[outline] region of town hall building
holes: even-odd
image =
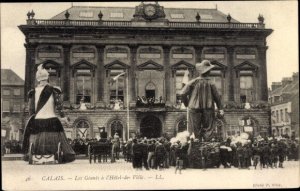
[[[264,136],[270,134],[270,109],[267,104],[268,96],[266,59],[267,43],[267,37],[272,33],[273,29],[266,29],[263,16],[259,15],[257,23],[242,23],[216,9],[172,8],[163,7],[158,3],[149,3],[143,2],[134,7],[92,7],[74,6],[47,20],[36,19],[34,11],[28,12],[27,24],[18,26],[25,36],[26,59],[25,92],[35,87],[35,73],[39,64],[43,64],[50,74],[50,84],[61,87],[63,93],[64,109],[65,114],[70,118],[70,123],[64,124],[67,137],[72,138],[99,138],[99,129],[104,127],[111,137],[116,131],[124,140],[137,135],[150,138],[163,136],[174,137],[177,132],[184,131],[188,125],[186,120],[188,113],[182,104],[178,93],[183,86],[182,81],[184,75],[187,70],[191,80],[195,74],[195,63],[208,59],[215,66],[210,75],[211,80],[215,83],[224,103],[225,113],[224,118],[217,118],[215,131],[216,135],[224,138],[244,132],[248,132],[254,136],[260,135]],[[28,101],[27,94],[24,102]]]

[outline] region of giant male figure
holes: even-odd
[[[183,88],[180,93],[183,101],[185,105],[189,109],[188,130],[190,134],[194,133],[195,137],[201,141],[204,139],[206,141],[210,139],[214,129],[215,113],[215,102],[222,116],[224,114],[223,110],[220,96],[215,86],[207,77],[210,71],[214,66],[208,60],[204,60],[200,63],[196,63],[196,75],[197,77],[188,82]]]

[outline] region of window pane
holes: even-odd
[[[10,90],[5,89],[4,91],[3,89],[3,95],[10,95]]]
[[[110,87],[110,100],[115,100],[117,96],[119,100],[124,101],[124,96],[125,80],[125,76],[123,75],[119,77],[118,76],[117,82],[113,80],[113,78],[120,74],[124,72],[124,70],[111,70],[110,73],[110,78],[111,82]],[[118,89],[118,92],[117,92],[116,89]],[[116,93],[116,92],[119,94],[117,95]]]
[[[76,102],[78,104],[82,98],[84,102],[85,103],[89,103],[91,102],[92,86],[91,76],[83,76],[77,75],[77,81],[76,85],[77,85],[76,89],[77,93],[76,98]]]
[[[3,101],[3,111],[10,111],[10,102],[8,101]]]
[[[14,89],[14,95],[20,95],[21,93],[20,89]]]
[[[13,106],[13,111],[16,112],[20,112],[21,110],[21,105],[19,103],[15,103]]]
[[[243,89],[252,89],[253,87],[253,80],[252,76],[241,76],[240,79],[240,88]]]
[[[209,78],[214,85],[215,85],[217,89],[219,94],[222,95],[223,94],[222,89],[222,77],[220,76],[210,76]]]

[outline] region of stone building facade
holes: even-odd
[[[269,102],[271,105],[271,116],[272,134],[275,136],[286,136],[295,138],[298,137],[299,139],[299,74],[298,72],[289,77],[283,78],[281,82],[272,82],[272,88],[269,95]]]
[[[48,20],[35,19],[32,11],[28,13],[27,24],[18,26],[26,37],[26,68],[25,91],[28,92],[35,84],[36,65],[43,64],[51,74],[50,83],[62,87],[66,115],[70,117],[71,123],[66,126],[67,137],[73,138],[85,136],[90,138],[99,137],[99,127],[105,127],[110,136],[118,131],[125,140],[137,134],[148,137],[156,137],[164,135],[173,136],[179,131],[183,131],[186,127],[186,110],[182,108],[180,100],[176,93],[182,88],[182,81],[185,71],[189,70],[189,78],[194,77],[194,64],[208,58],[216,66],[211,73],[211,78],[216,84],[225,106],[225,119],[218,119],[216,133],[224,137],[233,135],[244,131],[246,124],[242,125],[242,121],[250,121],[249,126],[253,126],[251,133],[256,135],[269,133],[270,125],[269,110],[266,104],[268,97],[266,59],[266,37],[272,33],[272,29],[266,29],[263,16],[258,16],[259,23],[241,23],[216,9],[209,9],[165,8],[156,3],[141,3],[135,7],[82,7],[74,6]],[[251,109],[245,109],[245,105],[250,105]],[[115,103],[120,103],[117,108]],[[126,73],[118,77],[122,72]]]
[[[10,69],[1,69],[1,124],[2,138],[6,140],[15,140],[19,141],[22,133],[22,129],[24,125],[24,115],[23,117],[24,111],[24,80],[19,77],[15,72]]]

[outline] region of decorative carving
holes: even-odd
[[[196,18],[197,22],[200,22],[201,17],[200,16],[198,11],[197,14],[195,18]]]
[[[163,66],[157,63],[152,60],[150,60],[146,62],[142,64],[141,64],[138,66],[136,67],[140,70],[161,70],[159,71],[163,70]]]
[[[70,14],[68,11],[68,9],[65,14],[66,21],[67,19],[68,21]]]
[[[95,53],[95,49],[89,47],[83,46],[79,46],[81,47],[75,48],[71,51],[74,53]]]
[[[180,48],[173,49],[172,53],[175,54],[190,54],[194,52],[190,49],[184,47],[180,47]]]
[[[100,11],[98,15],[99,20],[101,21],[103,16],[102,12]]]
[[[128,50],[126,48],[115,46],[117,47],[107,48],[106,51],[108,53],[128,53]]]
[[[264,23],[264,19],[263,15],[259,14],[258,19],[259,23],[262,24]]]
[[[49,52],[53,53],[54,52],[59,53],[62,51],[60,49],[55,46],[47,45],[49,46],[43,46],[39,48],[38,47],[38,52],[44,52],[48,53]]]
[[[141,48],[139,51],[139,53],[161,53],[161,50],[156,48],[154,48],[150,46],[146,48]]]
[[[136,21],[143,20],[150,20],[148,21],[156,20],[167,21],[165,18],[166,14],[165,16],[164,8],[165,7],[161,6],[156,2],[155,4],[149,4],[141,3],[140,5],[135,8],[135,13],[133,16],[134,18],[132,19]]]
[[[131,67],[126,64],[118,60],[116,60],[110,63],[105,65],[104,67],[107,69],[126,69]]]
[[[229,13],[227,17],[228,23],[230,23],[232,18],[230,14]]]

